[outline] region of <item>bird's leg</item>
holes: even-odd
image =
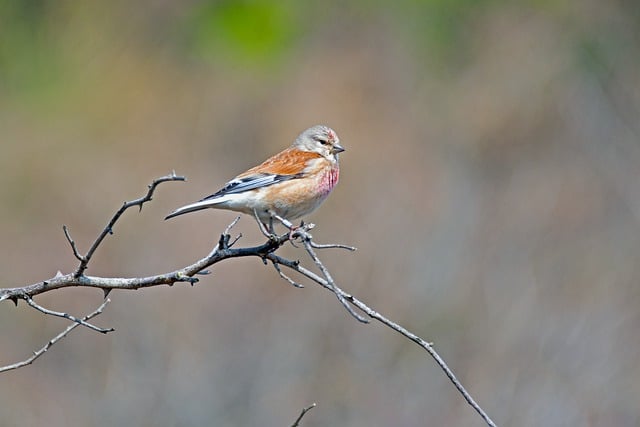
[[[273,218],[271,217],[268,225],[262,222],[259,217],[257,212],[255,209],[253,210],[254,216],[263,235],[271,240],[277,240],[277,237],[274,230],[273,223]]]
[[[276,219],[282,223],[289,231],[289,240],[293,246],[297,248],[294,242],[295,238],[301,236],[295,233],[304,225],[303,221],[300,226],[294,226],[291,222],[272,211],[270,211],[271,220]]]

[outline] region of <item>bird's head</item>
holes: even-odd
[[[337,154],[346,150],[340,145],[339,138],[334,130],[324,125],[317,125],[303,131],[296,139],[293,145],[301,150],[311,152],[315,152],[332,161],[337,161],[338,158]]]

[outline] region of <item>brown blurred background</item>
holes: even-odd
[[[174,171],[188,176],[189,182],[164,184],[141,213],[128,212],[96,255],[88,274],[110,276],[140,276],[170,271],[206,255],[235,214],[213,210],[163,222],[168,211],[215,191],[228,179],[288,145],[302,129],[320,122],[334,127],[344,143],[341,182],[323,207],[311,216],[317,241],[355,244],[358,253],[322,252],[327,265],[343,288],[435,345],[466,387],[498,424],[524,426],[556,425],[635,426],[640,424],[640,9],[636,1],[482,1],[315,2],[123,1],[101,2],[3,0],[0,7],[0,285],[6,287],[27,284],[72,270],[76,263],[60,229],[66,223],[83,251],[122,202],[142,195],[151,179]],[[31,366],[0,377],[1,426],[279,426],[290,425],[304,406],[319,403],[304,419],[304,426],[466,426],[483,424],[423,350],[378,324],[361,326],[345,312],[333,295],[312,284],[301,290],[291,287],[257,259],[239,259],[218,264],[202,283],[111,294],[112,303],[96,323],[117,328],[108,336],[78,329]],[[5,302],[0,305],[1,365],[24,359],[68,323]],[[84,314],[100,304],[101,292],[73,288],[39,297],[37,301],[50,308]],[[236,228],[245,246],[263,241],[252,219],[244,217]],[[288,246],[283,253],[293,258],[305,256]]]

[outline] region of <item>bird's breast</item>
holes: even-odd
[[[339,168],[331,168],[325,172],[322,177],[320,183],[319,188],[321,195],[328,195],[336,185],[339,179]]]

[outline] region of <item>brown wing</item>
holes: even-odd
[[[288,175],[296,175],[301,173],[307,166],[309,160],[321,158],[322,156],[317,153],[302,151],[296,148],[289,148],[273,156],[262,163],[237,176],[237,178],[242,178],[250,175],[261,174]]]

